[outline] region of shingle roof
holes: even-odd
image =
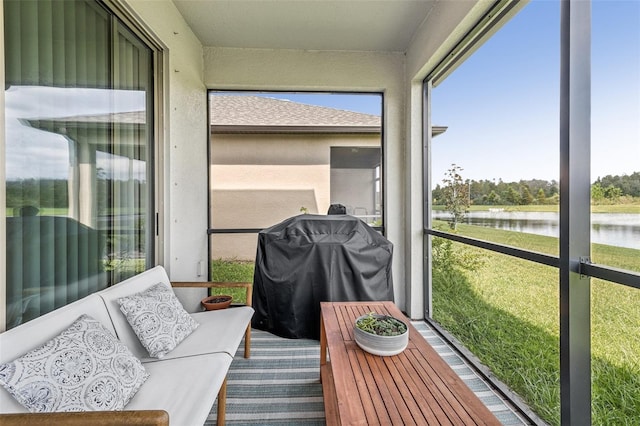
[[[232,130],[236,128],[243,128],[249,130],[258,126],[262,128],[269,127],[284,130],[288,129],[295,130],[330,128],[337,130],[352,131],[379,132],[381,123],[380,116],[305,104],[284,100],[255,96],[244,96],[214,95],[214,99],[211,103],[211,125],[219,131]]]

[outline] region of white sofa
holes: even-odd
[[[135,413],[141,410],[162,410],[168,413],[169,421],[172,426],[204,424],[217,395],[218,399],[218,424],[224,424],[224,411],[226,399],[226,375],[243,336],[247,333],[247,346],[249,342],[250,321],[254,311],[250,306],[239,306],[217,311],[205,311],[195,312],[199,307],[197,302],[205,289],[175,289],[175,293],[185,308],[200,325],[183,341],[162,359],[150,358],[120,310],[117,302],[118,298],[138,293],[160,282],[172,287],[164,268],[158,266],[104,290],[93,294],[0,334],[0,364],[12,361],[32,349],[43,344],[61,332],[82,314],[89,314],[105,326],[141,360],[149,377],[124,409]],[[27,413],[26,409],[15,400],[5,389],[0,386],[0,413]],[[16,417],[0,415],[0,423]],[[199,290],[198,295],[189,294],[190,290]],[[248,294],[247,304],[250,305],[250,290],[247,286]],[[249,355],[248,345],[245,349],[245,357]],[[110,413],[105,413],[107,421]]]

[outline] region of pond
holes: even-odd
[[[497,211],[474,211],[468,213],[463,221],[468,224],[555,237],[559,237],[559,213],[549,212],[519,212]],[[640,214],[616,213],[593,213],[591,217],[591,242],[596,243],[636,249],[640,249]],[[444,211],[433,211],[433,219],[447,220],[451,217],[449,213]]]

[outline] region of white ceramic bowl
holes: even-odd
[[[375,355],[386,356],[392,356],[400,353],[407,347],[409,336],[407,324],[403,321],[394,317],[398,321],[402,322],[405,326],[407,330],[403,334],[395,336],[380,336],[366,332],[360,329],[355,325],[359,320],[368,316],[369,315],[364,315],[358,318],[354,324],[354,335],[357,345],[365,351]],[[374,317],[384,317],[387,315],[373,314]]]

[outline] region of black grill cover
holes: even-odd
[[[320,315],[320,301],[364,301],[393,300],[393,290],[391,269],[393,244],[359,219],[348,215],[297,215],[259,233],[254,275],[253,304],[255,311],[252,322],[253,327],[287,338],[304,338],[319,339]]]

